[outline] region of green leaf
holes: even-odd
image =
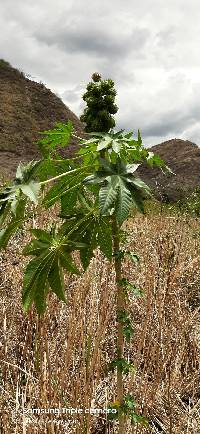
[[[128,394],[124,397],[124,404],[126,408],[130,410],[134,410],[137,405],[137,403],[132,395]]]
[[[48,232],[44,230],[40,229],[33,228],[35,229],[31,229],[31,233],[39,240],[43,241],[44,242],[51,243],[52,241],[52,235]]]
[[[97,171],[95,174],[90,175],[85,178],[84,177],[83,183],[87,185],[88,184],[101,184],[103,181],[103,176],[100,176],[100,173],[99,175]]]
[[[40,256],[42,252],[43,252],[49,247],[49,243],[46,241],[36,240],[32,240],[30,243],[25,246],[22,252],[24,256],[31,255]]]
[[[132,262],[137,263],[140,261],[140,257],[136,254],[130,251],[128,251],[124,253],[126,253],[126,254]]]
[[[1,248],[5,249],[6,248],[11,237],[13,236],[17,229],[21,227],[23,223],[25,210],[26,200],[20,198],[17,202],[16,200],[15,206],[13,210],[14,211],[14,215],[8,224],[7,227],[3,228],[0,232],[0,250]],[[2,215],[0,219],[2,224],[6,218],[9,213],[11,206],[13,203],[13,201],[10,205],[9,201],[4,208]]]
[[[77,202],[79,190],[79,187],[77,187],[62,195],[61,198],[61,214],[66,214],[71,211],[75,208]]]
[[[132,425],[137,424],[148,425],[148,419],[143,416],[136,413],[133,413],[131,416],[131,423]]]
[[[80,254],[81,263],[82,263],[84,270],[86,270],[89,265],[92,258],[94,254],[94,251],[97,247],[97,226],[95,220],[91,218],[88,222],[86,231],[84,231],[84,234],[82,238],[83,243],[85,241],[88,245],[85,249],[81,249]]]
[[[128,178],[126,179],[139,189],[141,189],[144,193],[150,197],[151,195],[151,191],[148,185],[145,183],[139,178],[134,178],[133,176],[133,179]]]
[[[78,269],[71,256],[69,252],[66,251],[62,248],[59,253],[59,256],[60,262],[63,268],[67,271],[72,274],[75,274],[80,275],[80,271]]]
[[[117,190],[118,184],[118,176],[115,175],[111,177],[107,177],[106,181],[106,185],[102,187],[101,188],[99,192],[99,199],[100,211],[102,215],[106,213],[114,204],[116,200],[118,192]]]
[[[114,359],[108,366],[108,370],[112,371],[113,373],[116,368],[118,369],[118,370],[126,375],[129,374],[130,371],[135,369],[133,364],[127,361],[126,359],[122,358],[117,358],[119,359]]]
[[[85,169],[84,167],[81,171],[77,169],[77,173],[75,173],[67,175],[55,184],[47,193],[43,201],[43,205],[47,208],[51,206],[59,199],[66,194],[74,190],[78,193],[78,189],[82,184],[83,179],[84,181],[85,175]]]
[[[0,250],[1,248],[5,249],[7,246],[10,239],[16,231],[21,225],[23,223],[23,219],[18,219],[20,220],[13,219],[9,225],[5,228],[0,231]]]
[[[143,198],[140,192],[137,190],[133,188],[134,189],[130,189],[132,198],[132,202],[135,208],[137,208],[140,212],[144,214],[144,205]]]
[[[109,146],[112,142],[112,138],[108,137],[109,138],[105,137],[104,139],[100,141],[97,147],[97,151],[100,151],[109,147]]]
[[[31,260],[28,264],[25,271],[23,283],[22,297],[23,307],[25,311],[29,311],[28,310],[33,302],[34,300],[38,313],[42,313],[45,311],[46,303],[46,297],[48,290],[48,276],[55,254],[54,252],[49,253],[45,253],[40,256],[36,259]]]
[[[80,274],[71,256],[71,252],[74,250],[79,250],[82,246],[78,243],[56,233],[56,228],[49,233],[39,229],[33,229],[32,232],[36,238],[29,243],[23,250],[23,254],[28,255],[35,255],[37,259],[32,259],[27,266],[24,277],[23,288],[23,302],[24,310],[28,310],[33,302],[35,303],[38,313],[44,312],[46,304],[46,297],[50,287],[59,299],[66,302],[64,287],[64,278],[62,268],[73,274]]]
[[[20,188],[24,195],[26,196],[33,202],[37,205],[38,201],[38,196],[40,189],[40,184],[33,181],[30,181],[29,184],[20,184]]]
[[[115,163],[111,163],[101,158],[99,158],[101,166],[98,171],[83,181],[89,184],[100,184],[99,197],[99,203],[101,215],[112,212],[112,208],[115,208],[118,222],[120,226],[127,218],[132,205],[138,208],[140,212],[144,212],[144,208],[143,199],[150,196],[150,188],[140,179],[132,175],[139,166],[134,164],[126,164],[118,157]]]
[[[16,174],[16,178],[14,180],[12,185],[4,188],[0,193],[0,224],[5,223],[6,219],[10,220],[7,228],[3,228],[1,234],[1,238],[2,246],[6,247],[10,237],[11,237],[24,218],[26,201],[28,197],[36,203],[37,201],[36,195],[39,191],[39,184],[32,180],[31,178],[35,173],[40,165],[40,161],[32,161],[26,165],[19,164]],[[24,193],[25,197],[21,194]],[[11,217],[11,220],[8,218]]]
[[[139,288],[129,282],[126,278],[122,278],[120,281],[120,285],[121,285],[125,288],[126,288],[127,291],[129,291],[133,292],[135,296],[140,297],[142,297],[144,294],[144,292]]]
[[[119,178],[118,191],[117,201],[116,208],[116,214],[119,225],[120,225],[125,221],[128,216],[131,207],[132,201],[132,196],[130,191],[126,186],[124,182],[120,179]]]
[[[3,202],[5,203],[0,204],[0,228],[1,226],[6,219],[10,210],[10,208],[11,204],[7,202]]]
[[[127,342],[130,343],[131,337],[133,336],[134,332],[133,327],[130,325],[125,325],[123,328],[123,334]]]
[[[17,169],[16,174],[15,181],[20,184],[24,184],[29,182],[34,176],[37,172],[41,164],[41,161],[35,161],[33,160],[26,164],[24,164],[20,163]]]
[[[140,163],[138,164],[127,164],[126,167],[126,173],[130,174],[130,173],[132,174],[137,170],[140,165]]]
[[[68,144],[72,134],[74,130],[73,127],[72,123],[70,120],[65,124],[60,122],[55,124],[55,128],[50,130],[46,130],[39,133],[46,136],[37,142],[38,145],[42,153],[45,157],[49,155],[55,155],[56,153],[56,149],[59,147],[66,147]]]
[[[137,287],[133,285],[130,285],[127,289],[132,292],[133,292],[136,297],[143,297],[144,295],[144,291]]]
[[[64,278],[63,273],[60,262],[58,257],[57,256],[52,264],[48,277],[48,280],[51,288],[58,298],[64,302],[66,302],[66,298],[64,288]]]
[[[112,146],[113,151],[117,154],[119,154],[122,146],[122,144],[116,140],[114,140]]]
[[[130,339],[133,335],[134,331],[127,311],[125,310],[121,310],[117,311],[117,321],[121,323],[123,326],[123,334],[125,337],[128,343],[130,343]],[[122,285],[122,281],[129,282],[125,279],[120,280]],[[123,286],[125,286],[124,283]]]
[[[73,160],[71,159],[61,159],[61,156],[59,156],[59,160],[51,158],[46,158],[42,160],[38,170],[37,169],[37,174],[40,180],[40,181],[44,181],[51,177],[54,177],[58,175],[66,172],[72,169],[73,168],[74,170]]]
[[[105,256],[110,260],[112,259],[112,227],[109,218],[103,217],[105,218],[100,219],[99,222],[98,229],[98,233],[97,238],[100,249]]]

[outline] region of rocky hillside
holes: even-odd
[[[38,147],[33,143],[41,137],[37,132],[52,128],[56,122],[67,122],[67,120],[71,120],[79,136],[83,136],[83,125],[74,113],[71,112],[69,108],[65,106],[61,99],[54,94],[42,84],[30,80],[22,73],[3,60],[0,60],[0,174],[5,173],[12,173],[16,166],[20,160],[29,160],[35,158],[38,153]],[[72,140],[70,146],[70,152],[72,152],[76,141]]]
[[[156,145],[151,148],[152,152],[157,154],[165,161],[175,174],[175,175],[169,174],[165,175],[158,169],[152,169],[145,167],[138,168],[138,175],[142,177],[153,189],[158,199],[161,199],[167,202],[176,201],[183,198],[192,192],[198,187],[200,186],[200,148],[195,144],[189,141],[180,139],[172,139],[157,145]]]

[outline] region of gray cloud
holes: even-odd
[[[49,45],[55,45],[67,52],[76,55],[80,53],[94,56],[98,58],[107,58],[109,55],[109,59],[114,58],[121,59],[134,52],[140,51],[140,53],[148,39],[149,35],[149,30],[140,28],[137,27],[127,34],[119,33],[119,31],[113,32],[105,28],[99,28],[92,24],[89,25],[82,23],[76,23],[76,26],[67,26],[61,29],[60,30],[59,25],[53,27],[53,29],[50,28],[42,29],[38,32],[35,35],[38,40]],[[54,31],[55,27],[57,27],[57,32]]]
[[[50,88],[61,96],[63,100],[78,116],[85,106],[81,97],[93,71],[98,71],[106,78],[113,78],[116,84],[118,112],[116,117],[117,127],[129,130],[140,129],[147,144],[154,144],[175,136],[191,139],[200,144],[200,85],[199,72],[200,64],[199,53],[200,35],[199,30],[200,10],[198,0],[192,0],[183,7],[182,0],[169,0],[165,8],[160,0],[128,1],[115,0],[114,4],[105,0],[72,1],[58,0],[54,3],[47,0],[18,0],[17,7],[15,0],[0,0],[0,25],[1,29],[0,56],[39,81],[43,81]]]
[[[183,128],[193,120],[191,114],[189,113],[180,113],[176,111],[169,111],[163,114],[162,114],[161,118],[156,120],[155,122],[148,126],[144,127],[143,132],[144,136],[164,136],[170,134],[176,134],[180,133],[185,129]]]

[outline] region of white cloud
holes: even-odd
[[[173,137],[188,138],[200,145],[200,126],[199,70],[200,66],[199,53],[200,36],[199,29],[200,9],[198,0],[192,0],[183,4],[182,0],[170,0],[164,3],[159,0],[144,0],[140,2],[129,0],[111,2],[94,0],[83,1],[61,0],[54,2],[47,0],[18,0],[17,4],[12,0],[2,0],[0,6],[0,25],[1,29],[0,56],[39,81],[43,81],[46,85],[61,96],[66,104],[79,115],[83,108],[82,95],[92,73],[97,70],[106,78],[113,78],[116,82],[118,111],[117,120],[119,128],[134,129],[140,128],[147,144],[154,144]]]

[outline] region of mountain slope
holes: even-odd
[[[60,99],[42,84],[32,81],[25,77],[23,73],[14,68],[7,62],[0,60],[0,174],[6,171],[6,173],[13,171],[20,160],[26,161],[38,157],[38,149],[34,142],[40,138],[39,132],[53,127],[56,122],[66,122],[71,119],[78,136],[83,136],[84,126],[77,117]],[[70,144],[69,153],[73,152],[73,148],[77,142],[73,139]]]
[[[194,191],[200,184],[200,148],[195,144],[189,141],[180,139],[172,139],[151,147],[152,152],[159,155],[169,166],[176,175],[169,174],[165,175],[159,170],[154,168],[142,167],[137,170],[138,175],[142,177],[153,189],[158,199],[162,199],[166,201],[176,201],[184,197]]]

